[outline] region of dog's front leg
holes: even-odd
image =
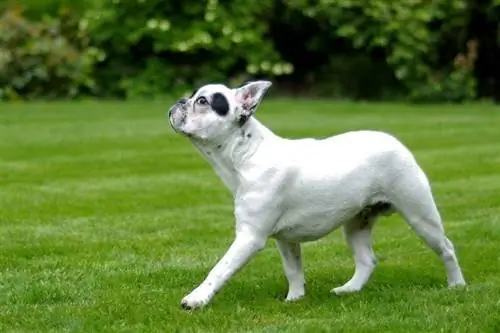
[[[234,241],[224,256],[214,267],[209,273],[205,280],[201,284],[182,300],[181,305],[184,309],[192,309],[202,307],[208,303],[219,289],[241,268],[265,246],[266,238],[252,231],[246,229],[238,232]]]

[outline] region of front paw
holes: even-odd
[[[208,304],[212,296],[212,293],[204,291],[204,290],[198,287],[194,290],[188,295],[183,298],[181,302],[181,307],[186,310],[191,310],[204,307],[204,306]]]
[[[292,302],[297,301],[301,299],[305,296],[305,290],[303,289],[297,289],[295,290],[289,290],[289,291],[286,297],[286,302]]]

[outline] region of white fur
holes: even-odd
[[[381,202],[389,204],[394,211],[399,212],[413,229],[443,261],[450,287],[466,285],[452,243],[445,236],[439,212],[435,204],[427,178],[412,154],[400,141],[386,133],[374,131],[354,131],[322,139],[288,139],[277,136],[252,116],[240,129],[236,121],[245,111],[251,115],[245,105],[259,103],[271,83],[264,81],[257,81],[234,91],[222,85],[209,85],[201,88],[182,111],[193,120],[206,125],[190,133],[175,119],[179,106],[172,107],[170,121],[175,129],[191,136],[191,141],[207,159],[234,197],[236,224],[236,236],[232,245],[199,286],[182,300],[183,307],[192,309],[205,306],[227,281],[232,276],[263,248],[268,237],[276,240],[289,286],[287,301],[297,300],[305,295],[305,284],[300,243],[319,239],[342,226],[346,240],[354,255],[355,272],[351,279],[342,286],[332,289],[335,294],[359,291],[368,280],[376,264],[371,244],[371,230],[378,214],[363,215],[363,210]],[[232,108],[227,116],[206,120],[214,114],[199,113],[193,103],[202,94],[209,97],[216,92],[222,92]]]

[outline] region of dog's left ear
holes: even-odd
[[[254,81],[247,83],[239,88],[233,89],[235,95],[235,99],[238,104],[240,111],[240,125],[243,125],[246,121],[255,111],[262,100],[265,94],[269,88],[272,84],[270,81],[261,80],[257,81]]]

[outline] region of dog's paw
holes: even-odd
[[[199,288],[198,288],[194,290],[190,293],[190,294],[184,297],[181,302],[181,307],[186,310],[192,310],[201,308],[208,304],[213,294],[209,293],[208,293],[203,290]]]
[[[347,285],[342,285],[344,286],[337,287],[332,289],[331,292],[332,293],[336,295],[339,295],[352,293],[359,292],[361,288],[355,286]]]
[[[466,282],[462,279],[462,280],[453,281],[448,283],[448,288],[451,289],[456,289],[465,288],[467,286]]]
[[[301,299],[305,296],[305,291],[303,290],[290,290],[287,295],[285,301],[288,302],[292,302],[297,301]]]

